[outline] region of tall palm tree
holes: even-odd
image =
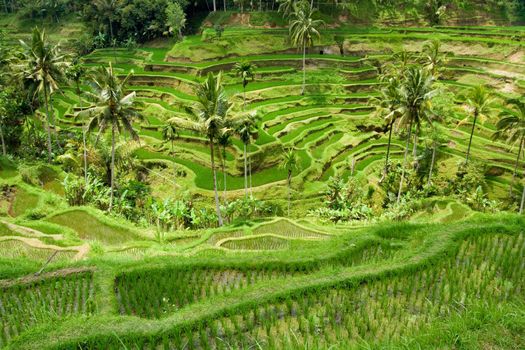
[[[139,140],[138,134],[133,128],[132,124],[135,119],[143,120],[143,116],[137,111],[138,104],[135,99],[136,93],[127,91],[127,84],[132,74],[131,72],[122,80],[115,74],[111,62],[108,67],[101,67],[96,71],[92,82],[94,93],[89,93],[89,96],[95,101],[93,106],[86,109],[79,113],[79,115],[90,116],[91,120],[88,123],[88,131],[99,129],[95,145],[98,141],[101,134],[107,130],[111,130],[111,159],[110,196],[109,211],[112,210],[113,205],[115,174],[115,147],[117,135],[127,131],[133,140]]]
[[[196,95],[198,104],[196,113],[199,121],[201,131],[206,135],[209,141],[210,149],[211,164],[213,175],[213,183],[217,217],[218,215],[219,226],[223,226],[223,221],[220,208],[217,185],[217,176],[215,164],[215,143],[220,136],[225,125],[225,121],[230,105],[226,97],[224,88],[222,82],[222,72],[219,72],[216,76],[211,73],[209,73],[205,81],[196,88]]]
[[[213,175],[213,184],[216,210],[219,226],[223,226],[223,220],[221,212],[218,194],[217,177],[217,173],[215,163],[215,144],[229,127],[228,114],[230,107],[222,82],[222,71],[215,75],[210,72],[207,76],[204,82],[197,86],[195,92],[197,99],[196,107],[188,109],[189,115],[195,120],[191,120],[177,117],[170,118],[169,122],[175,124],[180,128],[185,129],[205,135],[209,142],[210,152],[211,167]]]
[[[320,39],[319,27],[324,24],[324,21],[317,19],[313,19],[312,16],[315,11],[306,3],[299,3],[294,5],[294,9],[293,18],[290,22],[289,28],[289,32],[293,45],[302,50],[303,54],[303,80],[301,94],[304,94],[305,90],[306,76],[306,48],[313,46],[315,39]]]
[[[174,141],[179,137],[179,133],[178,128],[176,124],[169,121],[168,121],[166,125],[163,126],[162,131],[162,136],[165,141],[169,141],[171,145],[171,151],[173,151],[174,145]]]
[[[68,65],[65,59],[65,56],[60,53],[59,46],[50,44],[44,30],[33,28],[31,46],[22,41],[23,53],[24,58],[18,66],[24,79],[31,82],[35,85],[35,94],[41,94],[43,98],[45,106],[48,156],[48,161],[51,162],[52,155],[51,134],[51,124],[54,124],[52,113],[52,109],[49,105],[52,94],[59,89],[58,82],[62,79]]]
[[[280,165],[279,164],[280,169],[285,169],[287,172],[287,176],[288,198],[288,216],[290,216],[291,194],[291,182],[294,169],[295,171],[300,169],[299,159],[296,153],[293,148],[288,149],[283,152]]]
[[[388,175],[390,148],[391,150],[391,138],[395,122],[402,116],[401,105],[400,82],[398,78],[394,76],[389,76],[380,79],[387,84],[381,89],[379,97],[375,98],[372,102],[375,107],[375,115],[385,121],[386,124],[389,131],[387,151],[384,168],[384,176]]]
[[[226,148],[232,145],[231,135],[232,137],[231,129],[227,127],[222,130],[222,131],[218,139],[218,144],[221,150],[220,154],[221,158],[221,163],[223,175],[223,201],[226,202],[227,180],[226,165],[226,161],[227,153]]]
[[[118,8],[117,0],[94,0],[94,4],[102,18],[107,18],[109,26],[110,41],[113,45],[114,34],[113,33],[113,19]]]
[[[69,80],[74,83],[78,99],[78,103],[77,108],[82,112],[82,91],[80,87],[81,82],[85,75],[86,71],[83,65],[75,58],[65,74]],[[87,144],[86,135],[87,131],[84,125],[82,129],[83,141],[83,155],[84,175],[86,184],[88,180],[87,166]]]
[[[243,89],[243,108],[247,107],[246,106],[246,87],[251,79],[253,82],[255,74],[254,72],[256,65],[249,62],[243,61],[235,64],[234,68],[234,72],[235,72],[237,76],[241,77],[242,81]]]
[[[518,152],[515,163],[512,180],[509,192],[509,195],[512,199],[513,189],[519,165],[520,157],[525,146],[525,100],[513,99],[509,101],[510,109],[507,109],[500,113],[500,118],[496,125],[497,130],[493,137],[504,137],[508,143],[509,143],[513,146],[518,145]]]
[[[249,196],[248,195],[248,184],[247,149],[248,147],[254,137],[254,136],[258,134],[258,130],[257,125],[259,118],[257,114],[249,114],[239,118],[236,122],[236,127],[235,129],[240,138],[243,143],[244,167],[244,180],[245,197]]]
[[[2,152],[3,156],[6,156],[7,152],[6,151],[6,147],[4,137],[4,120],[6,119],[7,113],[7,108],[9,101],[8,95],[3,88],[5,88],[4,87],[0,85],[1,89],[0,94],[0,137],[2,148]]]
[[[417,133],[422,120],[430,120],[430,99],[438,92],[433,87],[434,79],[427,71],[416,66],[411,66],[407,69],[405,78],[400,89],[402,114],[400,121],[400,125],[405,127],[407,134],[402,171],[397,199],[397,202],[399,202],[403,188],[406,166],[413,126],[416,125],[416,136],[414,139],[414,147],[417,147]]]
[[[430,164],[427,183],[429,185],[431,185],[432,181],[431,181],[434,170],[437,152],[442,142],[442,137],[441,133],[439,129],[436,125],[432,123],[430,126],[431,128],[430,133],[428,136],[430,142],[430,146],[432,149],[431,163]]]
[[[446,62],[446,58],[441,52],[441,44],[439,40],[433,40],[424,44],[421,58],[421,62],[430,72],[435,79],[439,79],[439,72],[441,68]]]
[[[474,118],[472,123],[472,127],[470,135],[468,147],[466,156],[465,165],[467,165],[469,160],[472,141],[478,119],[486,119],[489,115],[491,111],[491,105],[493,101],[491,94],[484,86],[479,85],[470,89],[466,97],[466,103],[470,110]],[[462,123],[466,121],[465,119]]]

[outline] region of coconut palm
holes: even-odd
[[[235,128],[236,132],[240,138],[243,143],[244,167],[244,180],[245,197],[249,196],[248,195],[248,183],[247,150],[248,146],[258,133],[257,123],[259,122],[259,118],[257,114],[250,114],[240,117],[235,123]]]
[[[288,199],[288,216],[290,216],[291,194],[291,182],[294,169],[295,171],[300,169],[299,159],[294,149],[290,147],[290,149],[284,151],[281,158],[280,169],[283,169],[287,171],[287,177]]]
[[[400,76],[404,74],[409,67],[413,64],[414,60],[414,54],[410,52],[403,49],[403,50],[393,53],[390,57],[386,64],[383,65],[382,68],[383,73],[392,76]]]
[[[437,125],[433,123],[429,125],[431,129],[428,135],[428,140],[432,149],[431,163],[430,164],[427,183],[429,186],[433,182],[431,181],[434,170],[435,162],[437,154],[438,149],[443,141],[441,133]]]
[[[246,61],[242,61],[235,64],[234,68],[234,72],[235,72],[237,76],[241,77],[242,81],[243,89],[243,109],[246,105],[246,87],[251,79],[253,82],[255,73],[254,72],[256,65]]]
[[[211,73],[209,73],[204,82],[197,86],[195,92],[197,99],[196,107],[188,109],[189,115],[193,120],[176,117],[170,118],[169,122],[175,124],[180,128],[185,129],[205,135],[209,142],[210,152],[211,167],[213,175],[213,184],[216,210],[219,226],[223,226],[223,219],[221,213],[218,194],[217,177],[215,162],[215,144],[228,126],[228,120],[227,115],[230,108],[230,104],[227,99],[222,82],[222,72],[219,72],[216,76]]]
[[[48,156],[48,161],[51,162],[52,155],[51,134],[51,124],[54,124],[52,113],[52,109],[49,105],[52,94],[59,89],[58,82],[62,79],[68,65],[65,59],[65,56],[60,53],[59,46],[50,44],[44,30],[40,30],[37,28],[33,28],[31,46],[22,41],[21,42],[23,49],[23,59],[18,66],[24,79],[34,85],[35,90],[35,94],[41,94],[43,98],[45,106]]]
[[[414,148],[417,149],[417,137],[422,121],[425,120],[430,121],[430,99],[438,92],[433,87],[434,79],[427,71],[416,66],[411,66],[407,69],[405,78],[400,89],[401,99],[401,106],[402,114],[399,124],[406,129],[407,134],[402,171],[397,199],[398,203],[402,192],[408,154],[412,133],[413,126],[417,126],[414,139]]]
[[[99,129],[95,145],[98,143],[99,136],[108,129],[111,130],[111,159],[110,196],[109,211],[112,210],[113,205],[115,174],[115,149],[116,139],[119,133],[127,132],[135,141],[139,139],[138,135],[133,128],[132,124],[135,119],[143,120],[142,115],[138,112],[136,108],[138,104],[135,99],[136,93],[127,91],[127,84],[133,73],[129,73],[124,79],[118,79],[110,62],[109,67],[101,67],[95,72],[92,83],[94,92],[88,94],[94,101],[94,106],[87,108],[78,114],[91,117],[87,128],[90,132],[98,128]]]
[[[226,160],[227,154],[226,149],[233,144],[231,139],[232,133],[230,128],[226,127],[222,131],[217,141],[219,146],[221,150],[220,154],[221,158],[221,163],[223,175],[223,201],[226,202],[227,181],[226,164]]]
[[[78,103],[77,108],[82,112],[82,91],[80,87],[81,82],[84,77],[86,73],[85,69],[78,60],[73,60],[72,65],[67,69],[66,75],[69,80],[74,83],[78,99]],[[83,134],[83,155],[84,175],[86,183],[88,174],[87,169],[87,148],[86,133],[87,131],[85,127],[83,127],[82,136]]]
[[[179,137],[179,133],[178,128],[176,124],[169,121],[168,121],[166,125],[163,126],[162,130],[162,134],[163,140],[168,141],[170,142],[171,146],[171,151],[173,151],[174,145],[174,141]]]
[[[306,48],[313,46],[315,39],[320,39],[319,27],[324,24],[324,21],[317,19],[313,19],[312,16],[315,11],[307,3],[301,2],[294,5],[294,9],[293,18],[290,22],[289,29],[289,33],[291,38],[292,44],[296,46],[298,49],[302,49],[303,55],[303,80],[301,94],[304,94],[305,90],[306,74]]]
[[[222,72],[215,76],[210,72],[205,81],[197,87],[196,94],[198,106],[196,108],[197,125],[194,127],[201,132],[208,138],[210,150],[211,165],[213,176],[213,183],[217,216],[219,222],[219,226],[223,226],[223,221],[220,208],[217,185],[217,176],[215,164],[215,143],[221,135],[225,125],[225,121],[230,105],[226,97],[224,88],[222,82]]]
[[[98,11],[101,18],[107,18],[109,26],[110,41],[113,45],[114,36],[113,31],[113,19],[118,8],[117,0],[94,0],[94,4]]]
[[[465,165],[467,165],[469,160],[472,141],[478,119],[481,119],[482,121],[488,117],[491,111],[491,105],[493,101],[491,94],[484,86],[479,85],[470,89],[467,94],[466,99],[466,103],[468,107],[474,118],[472,123],[472,127],[470,135],[468,147],[466,156]],[[464,120],[459,124],[466,122],[468,118]]]
[[[518,145],[518,152],[515,163],[511,186],[510,185],[509,195],[512,199],[513,189],[518,169],[520,157],[525,146],[525,101],[518,99],[509,100],[510,109],[506,109],[500,114],[500,118],[496,125],[497,130],[493,137],[497,137],[505,138],[507,143],[511,144],[512,147]]]
[[[397,77],[390,76],[380,79],[387,84],[380,90],[380,97],[374,98],[372,102],[375,107],[375,115],[383,120],[386,124],[389,132],[387,148],[384,170],[384,176],[388,175],[389,159],[391,144],[391,138],[395,122],[400,118],[402,113],[401,106],[401,96],[399,87],[400,83]]]
[[[446,62],[446,58],[444,56],[441,52],[441,44],[439,40],[433,40],[424,44],[421,58],[421,62],[430,72],[435,79],[439,79],[439,71]]]

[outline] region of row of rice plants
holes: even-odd
[[[265,269],[249,269],[245,270],[192,267],[165,269],[141,272],[132,272],[119,275],[115,281],[115,288],[119,305],[120,314],[135,315],[146,318],[160,318],[169,314],[184,306],[214,295],[225,293],[248,286],[262,280],[267,280],[287,276],[292,276],[302,271],[289,271],[269,267]]]
[[[165,349],[205,349],[258,348],[281,349],[327,348],[336,345],[339,349],[358,345],[363,340],[374,343],[384,340],[395,340],[415,334],[422,327],[437,319],[465,309],[479,301],[493,304],[502,303],[517,296],[522,299],[525,288],[525,268],[523,260],[525,253],[525,233],[517,235],[482,235],[465,240],[451,257],[444,257],[442,261],[419,271],[362,283],[357,286],[340,287],[318,290],[297,296],[290,296],[279,302],[260,305],[246,311],[201,323],[192,329],[178,329],[153,339],[123,340],[142,349],[160,348]]]
[[[226,293],[236,289],[244,288],[257,282],[284,277],[291,277],[316,271],[320,268],[322,262],[313,260],[305,263],[289,264],[262,264],[258,266],[226,267],[185,266],[181,267],[150,269],[126,272],[117,276],[115,280],[115,288],[119,314],[134,315],[146,318],[160,318],[169,314],[184,306],[214,295]],[[325,263],[348,266],[377,262],[394,257],[397,250],[395,246],[375,243],[362,248],[353,249],[333,257]]]
[[[282,250],[290,248],[290,241],[282,238],[271,235],[264,235],[250,238],[236,239],[227,240],[222,243],[221,246],[222,247],[233,250]]]
[[[0,288],[0,347],[6,345],[10,339],[38,323],[47,322],[73,314],[88,314],[94,311],[93,297],[94,299],[93,272],[83,272],[60,277],[54,277],[31,282],[11,285]]]
[[[14,240],[8,240],[0,241],[0,255],[4,258],[13,259],[22,258],[26,258],[30,260],[41,262],[45,262],[55,252],[50,249],[42,249],[33,247],[21,241],[12,239]],[[58,261],[71,260],[77,252],[75,251],[59,251],[53,260],[54,262]]]

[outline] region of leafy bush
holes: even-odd
[[[371,198],[374,193],[369,191],[365,194],[360,183],[353,176],[346,182],[340,177],[335,177],[330,177],[327,190],[324,193],[325,198],[324,207],[314,210],[313,213],[322,218],[328,219],[333,222],[359,220],[367,220],[374,214],[371,208],[366,201]]]

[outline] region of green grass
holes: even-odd
[[[11,212],[12,216],[17,217],[22,215],[28,211],[28,210],[33,209],[37,207],[39,201],[39,197],[35,194],[31,193],[27,191],[21,187],[17,187],[15,195],[11,208]]]
[[[116,244],[139,239],[141,238],[135,233],[134,229],[126,229],[125,227],[115,224],[111,224],[103,221],[96,216],[86,211],[82,210],[73,209],[60,214],[56,214],[47,219],[50,222],[73,229],[77,234],[79,238],[87,240],[94,240],[109,244]]]

